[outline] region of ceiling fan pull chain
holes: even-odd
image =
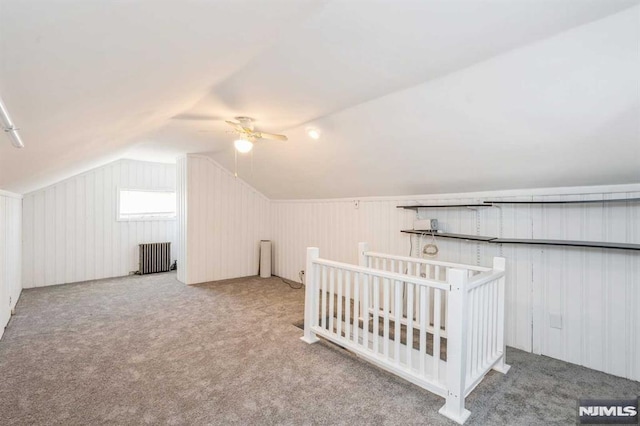
[[[234,175],[237,179],[238,176],[237,169],[237,150],[234,149]]]

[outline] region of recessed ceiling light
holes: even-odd
[[[318,129],[314,128],[308,128],[307,131],[308,136],[315,140],[318,140],[320,137],[320,133]]]

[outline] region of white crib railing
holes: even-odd
[[[371,252],[367,243],[361,242],[358,247],[360,265],[392,272],[396,272],[425,278],[447,283],[448,271],[453,268],[466,270],[470,278],[483,272],[491,271],[491,268],[479,266],[458,264],[454,263],[417,258],[393,255],[383,253]],[[433,328],[436,310],[434,305],[436,298],[432,291],[427,297],[427,314],[429,318],[427,322],[427,331],[431,332]],[[447,300],[447,296],[445,292],[439,299],[440,324],[442,329],[442,336],[446,337]],[[409,293],[406,286],[403,290],[403,313],[406,317],[406,311]],[[414,310],[415,315],[419,315],[417,294],[413,294]],[[394,295],[391,295],[391,317],[395,318],[394,305],[393,301]],[[369,306],[370,311],[373,306]]]
[[[313,344],[321,336],[350,350],[380,367],[445,398],[447,402],[440,411],[444,415],[462,424],[470,413],[464,407],[464,399],[492,368],[505,373],[509,368],[504,362],[504,259],[495,257],[493,269],[372,253],[361,242],[359,266],[319,258],[319,249],[307,248],[304,336],[302,340]],[[365,260],[375,265],[377,259],[381,268],[389,268],[393,260],[395,272],[361,265]],[[436,267],[439,271],[434,275],[420,276],[417,272]],[[401,273],[400,264],[412,269],[412,273]]]

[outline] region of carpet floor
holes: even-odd
[[[181,425],[228,424],[289,424],[454,425],[437,412],[445,400],[369,364],[325,341],[310,346],[299,340],[302,331],[292,324],[303,316],[303,290],[294,290],[277,278],[263,279],[252,277],[188,287],[176,281],[174,273],[113,279],[25,290],[0,345],[0,425],[172,424]],[[581,397],[612,398],[640,396],[640,383],[509,348],[507,356],[512,369],[506,376],[492,371],[467,399],[467,407],[472,413],[467,425],[495,425],[576,424],[576,400]]]

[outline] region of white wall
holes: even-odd
[[[524,245],[490,245],[438,238],[439,259],[489,265],[493,255],[504,255],[508,260],[507,323],[507,341],[508,345],[640,381],[640,261],[638,252],[631,251]],[[553,190],[508,191],[489,193],[440,195],[436,196],[361,199],[357,210],[352,199],[296,201],[273,201],[272,208],[275,261],[274,274],[297,281],[299,271],[304,269],[305,246],[319,246],[321,257],[353,263],[357,263],[357,242],[367,240],[376,251],[407,255],[410,249],[410,237],[398,231],[412,227],[416,212],[395,208],[401,204],[470,202],[490,198],[541,199],[588,199],[640,197],[640,184],[606,188],[576,188]],[[640,243],[640,203],[554,206],[507,205],[500,208],[423,210],[420,216],[437,218],[447,232],[508,237],[615,241]],[[549,328],[549,316],[562,315],[563,329]],[[413,237],[414,255],[417,251],[418,237]]]
[[[182,241],[181,248],[178,278],[183,282],[190,284],[251,275],[257,275],[258,269],[259,243],[261,239],[269,239],[271,223],[270,201],[243,181],[235,177],[208,157],[193,155],[189,155],[179,160],[178,169],[178,199],[185,202],[186,209],[178,212],[178,241]],[[181,270],[181,265],[186,265],[185,269]]]
[[[21,246],[22,196],[6,192],[0,190],[0,337],[2,337],[5,328],[11,316],[11,310],[15,307],[21,292],[22,287],[21,282]]]
[[[23,213],[23,288],[52,285],[126,275],[138,269],[138,243],[172,241],[172,256],[175,260],[175,220],[137,221],[117,221],[117,188],[162,189],[175,189],[176,183],[175,165],[126,160],[120,160],[25,195]]]

